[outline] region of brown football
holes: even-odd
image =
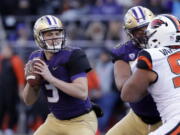
[[[27,64],[27,68],[26,79],[28,83],[32,86],[37,86],[41,84],[42,80],[42,79],[41,75],[35,73],[33,72],[39,69],[34,68],[34,64],[37,63],[37,62],[42,64],[41,60],[39,59],[34,59]]]

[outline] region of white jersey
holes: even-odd
[[[157,73],[158,77],[156,81],[148,88],[149,93],[151,94],[157,106],[157,108],[159,112],[163,122],[164,123],[171,119],[179,119],[180,122],[180,49],[170,49],[166,47],[162,47],[164,48],[160,48],[146,49],[140,53],[140,56],[144,62],[138,63],[140,68],[141,67],[146,67],[153,71]]]

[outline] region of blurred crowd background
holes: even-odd
[[[43,15],[51,14],[60,18],[64,24],[66,32],[66,44],[67,44],[83,48],[87,55],[93,69],[88,75],[89,91],[90,98],[101,106],[105,115],[99,119],[99,131],[104,133],[125,115],[129,108],[128,104],[121,101],[120,97],[115,85],[113,74],[113,64],[111,61],[110,52],[111,48],[123,43],[128,40],[128,38],[123,28],[123,17],[127,10],[135,5],[139,5],[147,7],[155,14],[170,13],[180,18],[180,0],[1,0],[0,9],[0,46],[1,50],[0,57],[0,128],[0,135],[2,130],[7,131],[6,134],[11,135],[13,132],[7,132],[13,130],[15,134],[31,134],[36,130],[38,126],[42,124],[47,115],[48,111],[46,106],[43,102],[43,96],[41,96],[38,102],[32,106],[25,106],[21,98],[21,92],[22,88],[23,80],[21,72],[24,72],[20,65],[18,69],[16,66],[16,74],[11,70],[7,70],[8,64],[6,61],[2,61],[1,57],[9,59],[16,56],[24,64],[26,63],[29,55],[33,50],[38,49],[33,39],[33,25],[37,18]],[[3,66],[6,71],[2,70]]]

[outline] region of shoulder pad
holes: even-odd
[[[144,50],[140,51],[138,58],[138,62],[137,65],[138,68],[152,70],[152,61],[151,56],[147,50]]]

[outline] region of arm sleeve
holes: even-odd
[[[28,60],[28,61],[32,60],[34,56],[34,52],[33,52],[29,55]]]
[[[37,50],[33,52],[32,52],[29,57],[28,60],[29,61],[34,59],[35,58],[42,58],[43,60],[42,56],[43,58],[42,54],[43,55],[41,50]]]
[[[71,77],[72,76],[73,76],[80,73],[85,72],[86,72],[86,73],[90,71],[91,69],[89,62],[86,55],[85,54],[81,49],[78,49],[73,51],[67,64],[67,67]]]
[[[118,60],[123,60],[123,61],[125,60],[121,57],[112,53],[111,54],[112,58],[111,56],[112,60],[113,64],[114,63]]]
[[[121,45],[120,45],[116,47],[115,47],[111,50],[112,62],[114,63],[119,60],[125,61],[125,62],[129,63],[130,60],[128,58],[129,50],[125,44]]]
[[[137,67],[141,69],[152,70],[152,61],[151,56],[147,51],[143,50],[141,51],[140,52],[138,58]]]

